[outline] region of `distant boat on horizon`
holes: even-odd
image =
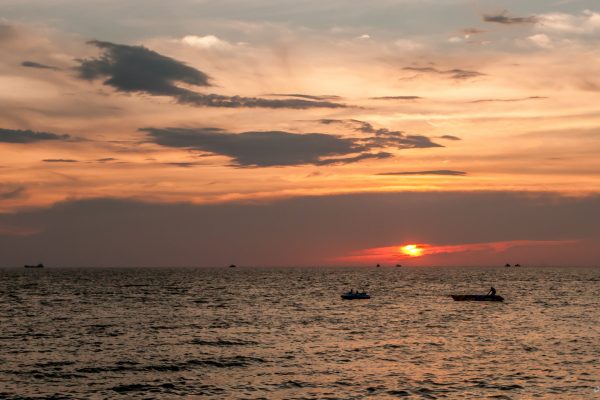
[[[514,267],[521,267],[521,265],[519,264],[515,264]]]
[[[366,299],[370,299],[370,295],[368,295],[364,289],[362,292],[351,290],[351,291],[341,294],[341,298],[344,300]]]
[[[230,266],[229,264],[229,268],[234,268],[238,267],[234,264],[231,264]]]
[[[44,268],[44,266],[41,262],[40,264],[34,265],[24,265],[24,268]]]
[[[511,264],[507,264],[509,263],[505,264],[505,267],[511,267]]]
[[[403,266],[401,264],[397,264],[396,263],[395,267],[399,268]]]
[[[378,268],[382,266],[379,264],[376,265],[377,269]]]

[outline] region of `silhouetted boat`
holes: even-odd
[[[452,299],[456,301],[492,301],[501,302],[505,299],[501,296],[497,295],[451,295]]]
[[[370,295],[368,295],[365,291],[361,292],[357,292],[352,291],[344,293],[340,297],[345,300],[364,299],[370,299]]]
[[[24,265],[24,268],[44,268],[44,265],[40,263],[41,264],[33,265]]]
[[[509,263],[505,264],[505,267],[511,267],[511,264],[507,264]]]
[[[234,268],[238,267],[234,264],[231,264],[230,266],[229,264],[229,268]]]
[[[377,269],[378,268],[382,266],[379,264],[376,265]]]
[[[395,267],[399,268],[403,266],[401,264],[397,264],[396,263]]]
[[[515,264],[514,267],[521,267],[521,265],[519,264]]]

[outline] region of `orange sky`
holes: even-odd
[[[595,198],[600,191],[599,68],[600,12],[595,1],[527,3],[516,1],[445,1],[434,4],[406,0],[376,2],[369,8],[358,2],[332,1],[326,5],[303,0],[288,8],[271,0],[211,4],[177,0],[166,11],[159,4],[145,4],[143,17],[137,0],[117,8],[115,2],[37,2],[9,0],[0,5],[0,168],[0,213],[6,217],[35,210],[51,210],[54,205],[102,198],[169,205],[187,203],[200,207],[231,203],[269,204],[296,198],[370,194],[423,193],[433,199],[440,193],[479,193],[550,194],[557,199]],[[459,253],[467,260],[470,250],[492,255],[508,249],[490,242],[481,242],[474,236],[468,242],[438,243],[428,236],[415,243],[389,238],[322,256],[310,262],[364,261],[371,264],[379,256],[392,263],[394,254],[386,249],[422,243],[425,255]],[[567,238],[555,227],[555,234],[522,237],[518,233],[497,242],[519,246],[564,248],[596,236],[577,232]],[[37,235],[40,229],[0,223],[0,235]],[[477,218],[464,209],[464,219]]]

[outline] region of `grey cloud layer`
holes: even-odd
[[[103,51],[100,57],[80,60],[77,69],[81,78],[88,80],[104,79],[103,83],[114,88],[118,91],[132,93],[143,93],[158,96],[169,96],[175,98],[179,103],[197,106],[237,108],[241,107],[288,108],[296,109],[319,108],[340,108],[346,105],[322,100],[314,101],[299,98],[281,99],[267,99],[251,97],[233,96],[226,96],[215,94],[202,94],[176,85],[181,83],[199,87],[211,87],[209,75],[172,58],[165,56],[141,46],[132,46],[100,41],[90,41],[94,45]]]
[[[64,141],[73,139],[69,135],[65,134],[59,135],[59,134],[44,132],[37,132],[29,130],[18,130],[6,129],[0,128],[0,143],[16,143],[23,144],[37,142],[41,141],[56,140],[62,140]]]
[[[154,143],[164,146],[197,150],[230,157],[236,166],[249,167],[286,166],[308,164],[319,165],[342,164],[349,163],[371,158],[386,158],[392,155],[384,152],[374,153],[369,152],[373,147],[353,138],[343,138],[338,136],[320,133],[299,134],[279,131],[268,131],[229,133],[217,128],[200,128],[196,129],[174,128],[145,128],[141,130],[146,132]]]
[[[107,266],[130,265],[150,266],[197,265],[229,265],[232,261],[244,265],[322,265],[332,258],[366,248],[396,245],[411,242],[442,244],[458,244],[513,240],[555,240],[576,239],[593,240],[580,251],[545,248],[540,254],[510,254],[521,263],[578,264],[596,264],[600,256],[600,234],[595,216],[600,208],[600,196],[564,197],[543,193],[487,192],[483,193],[405,192],[294,198],[270,203],[237,203],[202,205],[180,204],[151,204],[132,201],[103,199],[62,203],[51,208],[25,211],[15,214],[0,214],[0,225],[19,227],[45,227],[43,232],[26,236],[2,236],[0,243],[0,265],[23,265],[23,260],[40,259],[50,265],[73,266],[103,265]],[[508,255],[491,253],[480,259],[468,258],[469,265],[496,263],[503,266]],[[440,259],[440,263],[453,265],[457,262],[465,262],[464,256],[462,260]]]

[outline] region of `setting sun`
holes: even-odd
[[[405,245],[400,248],[402,253],[409,256],[414,257],[418,257],[423,255],[423,248],[421,248],[417,245],[415,244],[411,244],[409,245]]]

